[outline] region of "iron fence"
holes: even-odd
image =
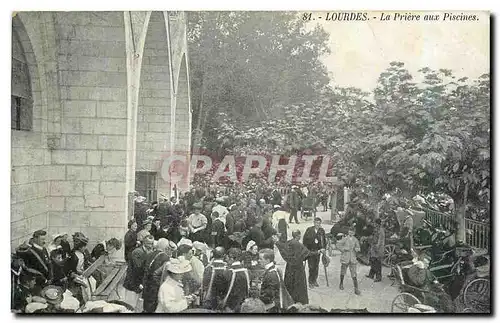
[[[465,219],[466,243],[471,246],[476,248],[487,249],[489,250],[490,240],[490,224],[477,221],[469,219]],[[456,220],[454,214],[447,214],[428,209],[424,209],[425,215],[426,220],[430,222],[433,226],[440,227],[450,230],[455,224]]]

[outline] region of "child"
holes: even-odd
[[[360,244],[357,238],[354,236],[355,232],[355,227],[351,226],[348,231],[348,235],[338,242],[337,243],[337,248],[342,252],[341,257],[341,267],[340,282],[339,289],[344,290],[343,282],[348,266],[349,268],[355,291],[356,296],[361,294],[361,293],[358,287],[357,274],[357,252],[360,252]]]

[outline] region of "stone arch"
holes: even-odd
[[[139,193],[147,192],[149,199],[157,199],[160,193],[169,193],[170,189],[169,184],[163,181],[160,172],[163,159],[170,149],[171,115],[172,98],[171,93],[171,74],[168,44],[168,35],[163,12],[153,11],[150,16],[145,37],[140,74],[137,117],[135,188]],[[154,186],[155,192],[148,192],[146,186]]]
[[[175,146],[175,151],[187,156],[190,156],[191,138],[191,117],[192,119],[191,110],[189,85],[188,68],[187,57],[184,52],[180,61],[180,65],[176,79],[176,87],[175,126],[175,136],[174,140]],[[183,182],[185,187],[178,187],[182,190],[187,190],[188,182]]]
[[[61,106],[58,67],[58,48],[56,40],[56,33],[55,24],[52,12],[19,12],[13,18],[13,26],[17,31],[24,48],[26,59],[28,63],[31,80],[33,97],[33,131],[36,132],[59,134],[61,129]]]
[[[25,27],[20,17],[17,15],[12,18],[12,67],[13,71],[12,78],[12,96],[20,97],[24,104],[29,104],[29,115],[22,116],[29,119],[29,127],[23,126],[21,130],[30,130],[38,132],[42,130],[38,121],[46,119],[44,115],[43,101],[41,95],[41,90],[39,80],[38,65],[32,44]],[[27,80],[23,80],[19,83],[15,83],[24,75],[15,75],[15,61],[19,59],[19,66],[27,66],[26,74]],[[28,84],[23,83],[27,81]],[[18,71],[22,73],[23,71]]]

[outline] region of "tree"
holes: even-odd
[[[387,192],[409,199],[417,194],[444,193],[453,198],[458,213],[462,215],[467,211],[469,216],[480,213],[489,214],[490,190],[490,84],[489,75],[485,74],[475,80],[465,78],[457,79],[450,70],[432,70],[426,67],[419,71],[422,82],[417,84],[401,62],[393,62],[380,76],[377,87],[373,92],[374,102],[367,100],[368,94],[354,88],[336,88],[325,91],[318,99],[308,103],[284,106],[282,119],[264,121],[257,127],[236,127],[231,125],[230,116],[221,115],[222,125],[218,128],[219,138],[240,153],[257,150],[280,154],[303,152],[313,147],[321,147],[323,152],[333,156],[335,174],[342,179],[347,186],[362,191],[363,195],[374,204]]]
[[[320,26],[312,30],[305,29],[305,23],[293,12],[194,12],[189,14],[188,27],[188,36],[190,56],[190,71],[194,127],[202,130],[207,142],[208,148],[215,149],[218,145],[214,128],[220,124],[218,117],[219,112],[227,114],[237,125],[258,123],[263,120],[272,119],[279,110],[275,106],[293,104],[310,101],[327,87],[329,80],[326,68],[320,60],[320,56],[329,52],[327,42],[329,36]]]

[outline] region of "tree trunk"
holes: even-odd
[[[459,241],[466,242],[465,226],[466,210],[468,192],[469,184],[470,183],[466,182],[463,196],[463,200],[462,205],[461,205],[457,208],[456,217],[457,225],[457,229],[455,238],[457,242]]]
[[[202,83],[201,89],[200,102],[200,106],[198,112],[198,117],[196,129],[196,134],[197,134],[193,143],[193,148],[197,150],[199,149],[201,142],[201,138],[203,133],[201,119],[202,121],[203,111],[203,107],[204,87],[205,83],[204,81],[204,77],[205,73],[204,72],[202,79],[201,83]]]

